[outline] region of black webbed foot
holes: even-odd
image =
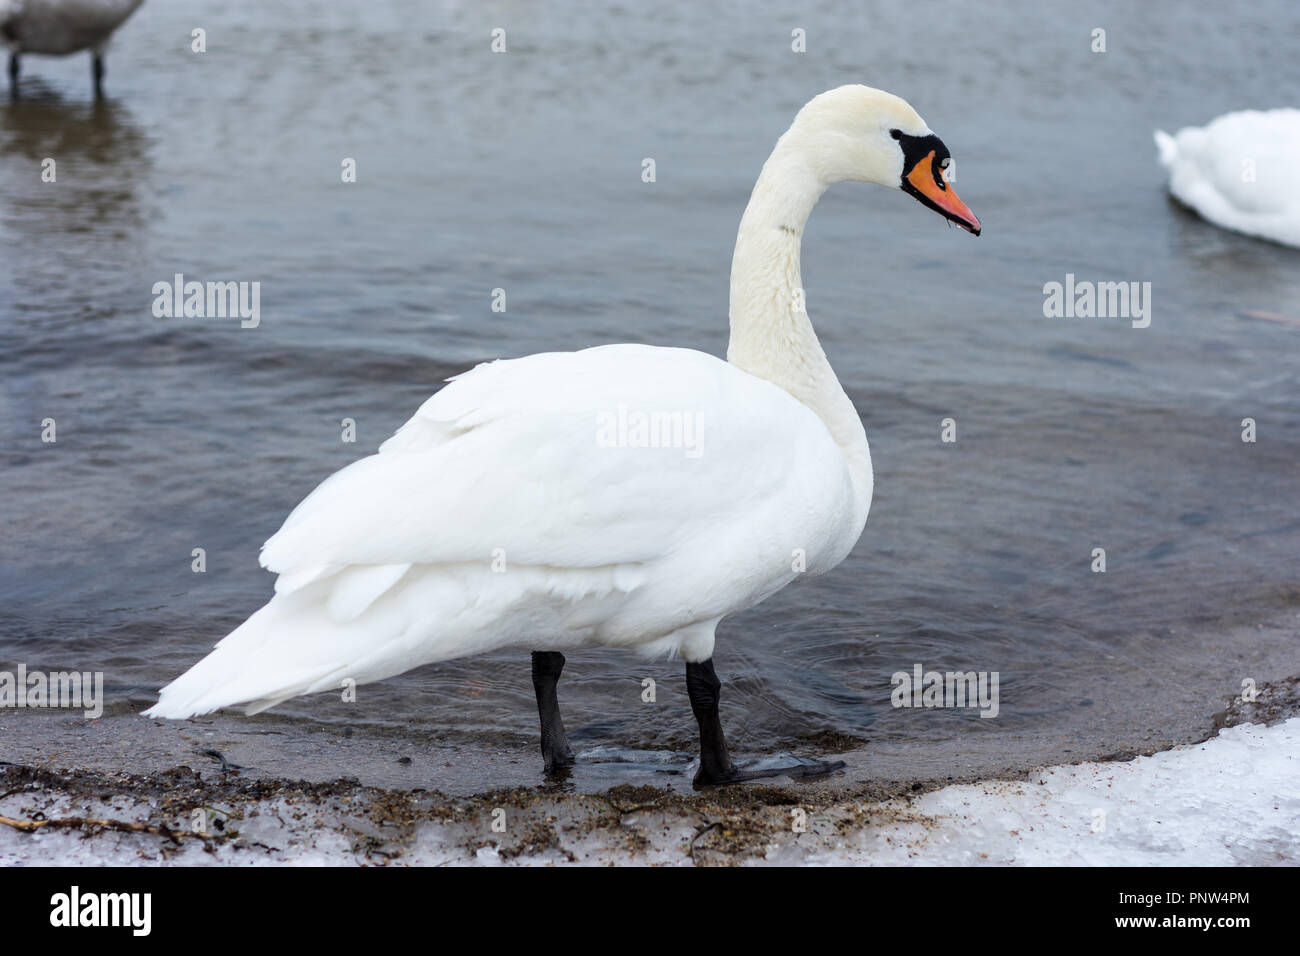
[[[753,780],[786,776],[797,778],[806,778],[826,775],[847,766],[843,761],[823,762],[797,762],[792,764],[760,769],[739,769],[729,758],[719,715],[719,705],[721,685],[710,659],[699,663],[686,663],[686,674],[688,694],[700,728],[701,750],[700,766],[693,781],[695,787],[726,785]]]
[[[755,780],[779,777],[788,777],[796,779],[821,777],[842,769],[848,765],[843,761],[817,761],[815,762],[800,762],[759,769],[740,769],[732,765],[729,770],[718,776],[706,774],[702,766],[695,776],[693,784],[696,788],[734,784]]]

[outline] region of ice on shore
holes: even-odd
[[[910,801],[909,810],[927,821],[866,830],[854,845],[808,856],[806,862],[944,865],[966,864],[1196,866],[1262,865],[1300,862],[1300,717],[1269,727],[1242,725],[1226,729],[1209,741],[1123,762],[1088,763],[1042,769],[1031,774],[1031,782],[1000,782],[946,787]]]
[[[207,848],[192,838],[162,854],[163,838],[155,835],[106,831],[87,839],[80,831],[48,829],[32,834],[0,826],[0,865],[331,865],[382,864],[547,865],[568,863],[689,865],[700,861],[787,865],[1260,865],[1300,862],[1300,717],[1268,727],[1247,724],[1226,729],[1209,741],[1123,762],[1090,763],[1041,769],[1023,781],[958,785],[879,804],[846,803],[808,809],[802,830],[790,825],[792,807],[759,807],[754,813],[761,833],[748,843],[702,851],[700,815],[652,808],[627,813],[616,826],[587,826],[562,806],[539,806],[537,820],[562,820],[552,839],[510,849],[497,845],[482,828],[432,819],[414,823],[401,838],[382,847],[376,830],[348,800],[306,805],[279,798],[244,808],[239,840]],[[96,806],[65,794],[48,794],[39,808],[46,816],[75,815],[147,822],[151,808],[121,795]],[[20,817],[34,808],[31,791],[0,798],[0,816]]]

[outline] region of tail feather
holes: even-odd
[[[349,567],[286,593],[280,593],[217,644],[209,654],[161,690],[158,702],[143,713],[151,717],[181,719],[239,705],[252,715],[297,696],[341,688],[347,679],[359,685],[381,680],[420,666],[518,643],[539,633],[579,632],[592,626],[576,609],[601,619],[600,601],[607,597],[617,603],[643,579],[623,566],[565,571],[547,567],[516,566],[507,577],[478,562],[472,564],[419,566],[394,565]]]
[[[275,599],[224,638],[208,655],[160,691],[158,702],[144,712],[145,716],[178,719],[209,713],[224,707],[247,704],[246,713],[256,713],[325,684],[335,673],[342,674],[347,670],[345,663],[304,652],[314,645],[319,646],[318,631],[313,632],[311,615],[301,616],[285,605],[293,603]]]
[[[439,608],[464,609],[466,601],[454,580],[433,572],[405,579],[405,565],[351,568],[288,593],[280,593],[217,644],[209,654],[160,691],[158,703],[144,712],[147,717],[182,719],[241,704],[252,715],[297,696],[342,687],[346,678],[360,685],[383,679],[423,664],[468,653],[460,642],[446,640],[445,615]]]

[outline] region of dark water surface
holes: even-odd
[[[108,102],[92,105],[86,59],[27,59],[21,101],[0,103],[0,667],[103,670],[113,698],[140,704],[270,596],[256,549],[327,473],[375,449],[444,378],[485,359],[628,340],[725,351],[728,272],[737,223],[763,158],[803,101],[831,86],[860,81],[905,95],[954,152],[960,193],[985,224],[976,241],[896,193],[852,184],[831,189],[811,219],[802,258],[811,316],[867,427],[876,468],[876,498],[863,540],[843,566],[722,624],[717,651],[728,731],[744,750],[973,741],[1011,748],[1020,733],[1134,736],[1183,708],[1211,714],[1243,678],[1297,670],[1300,252],[1216,230],[1167,200],[1150,131],[1203,123],[1229,109],[1298,105],[1300,8],[1288,0],[1198,12],[1187,5],[886,3],[685,7],[382,3],[229,2],[149,3],[123,28],[109,57]],[[532,740],[536,719],[523,651],[439,665],[363,689],[355,706],[324,696],[284,704],[282,715],[464,743]],[[689,749],[694,731],[677,664],[603,650],[572,655],[561,693],[577,744]],[[913,666],[1000,672],[1001,714],[890,709],[890,674]],[[151,287],[175,275],[262,282],[261,324],[153,317]],[[1152,283],[1153,321],[1044,319],[1042,286],[1070,273],[1081,279]],[[509,53],[489,53],[489,30],[506,28]],[[641,703],[643,678],[659,681],[659,706]],[[209,52],[188,52],[193,27],[207,29]],[[357,159],[358,183],[340,183],[341,158]],[[358,443],[340,442],[340,419],[356,419]],[[957,444],[938,441],[945,417],[958,420]],[[1090,31],[1106,28],[1108,53],[1090,52]],[[57,159],[58,183],[40,181],[42,158]],[[807,30],[808,53],[789,52],[794,27]],[[1258,443],[1240,441],[1242,418],[1258,421]],[[57,444],[39,441],[43,418],[57,420]],[[495,287],[508,290],[506,314],[489,310]],[[194,547],[207,549],[207,573],[190,571]],[[641,182],[642,158],[656,159],[657,183]],[[1107,549],[1107,573],[1089,570],[1095,547]]]

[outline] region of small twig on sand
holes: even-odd
[[[697,829],[689,844],[687,855],[693,863],[695,860],[696,844],[698,840],[706,834],[722,826],[723,821],[715,821]]]
[[[126,832],[145,833],[164,837],[179,845],[181,837],[190,836],[206,841],[216,839],[214,835],[195,832],[175,831],[164,825],[153,825],[105,819],[80,818],[76,817],[36,820],[26,820],[0,816],[0,823],[21,831],[31,832],[48,826],[72,828],[95,827]]]

